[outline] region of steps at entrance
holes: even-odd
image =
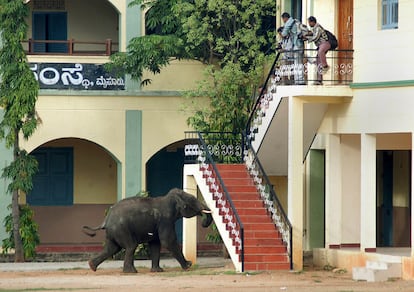
[[[217,168],[225,186],[233,202],[239,216],[244,226],[244,269],[247,271],[270,270],[290,270],[290,265],[286,247],[283,242],[280,234],[267,212],[254,183],[247,170],[244,164],[217,164]]]
[[[394,278],[401,278],[402,270],[401,263],[396,262],[374,261],[367,261],[365,267],[354,267],[352,273],[353,280],[359,281],[376,282],[387,281]]]

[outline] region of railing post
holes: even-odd
[[[33,53],[33,39],[31,38],[29,38],[28,43],[28,53],[31,54]]]
[[[106,56],[110,56],[112,51],[112,40],[110,39],[106,39]]]
[[[69,52],[68,50],[69,55],[73,55],[74,49],[74,40],[73,38],[69,40],[68,43],[69,49],[68,47]]]

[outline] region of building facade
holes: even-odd
[[[191,113],[182,111],[184,99],[180,94],[202,77],[203,64],[193,61],[174,61],[157,76],[144,76],[153,80],[151,85],[144,87],[127,76],[116,76],[107,71],[102,64],[108,63],[110,54],[125,50],[131,38],[143,35],[145,31],[144,12],[137,6],[128,7],[129,1],[123,0],[66,1],[62,0],[49,1],[33,0],[28,2],[30,13],[28,20],[28,40],[24,43],[31,69],[39,82],[40,90],[36,108],[41,121],[34,135],[27,141],[22,140],[21,147],[37,157],[39,164],[39,172],[34,179],[34,188],[30,195],[21,195],[21,203],[27,202],[35,212],[35,220],[39,225],[41,246],[78,246],[82,249],[101,246],[103,233],[95,239],[82,235],[81,226],[100,224],[108,207],[123,198],[136,195],[146,190],[150,196],[164,195],[171,187],[182,187],[183,144],[184,131],[189,129],[185,120]],[[1,180],[0,217],[5,218],[10,198],[4,194],[8,182]],[[11,159],[11,152],[0,142],[0,165],[6,165]],[[0,226],[0,238],[6,237],[4,227]]]

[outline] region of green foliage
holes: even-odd
[[[211,226],[211,232],[207,234],[206,235],[206,240],[213,243],[222,243],[222,239],[216,225],[213,223]]]
[[[229,62],[238,63],[243,72],[249,72],[252,68],[257,66],[257,59],[262,60],[262,56],[269,53],[271,47],[275,42],[275,32],[274,25],[269,25],[269,19],[275,20],[275,5],[273,0],[263,0],[259,1],[247,0],[200,0],[196,1],[190,0],[133,0],[130,5],[141,5],[141,9],[149,9],[146,15],[147,28],[155,34],[149,35],[132,39],[128,46],[128,52],[115,55],[111,60],[114,66],[123,73],[128,73],[135,79],[141,79],[144,70],[148,70],[155,74],[159,73],[161,68],[169,64],[171,58],[184,58],[200,60],[208,64],[218,64],[222,66]],[[144,80],[145,85],[151,80]]]
[[[10,165],[6,166],[3,170],[1,177],[9,179],[11,182],[8,186],[7,192],[12,193],[15,191],[22,191],[28,194],[32,189],[33,185],[32,182],[32,178],[38,170],[38,163],[35,157],[26,153],[25,149],[17,152],[16,158]]]
[[[1,11],[0,16],[0,33],[1,37],[0,58],[0,106],[4,111],[4,115],[0,123],[0,140],[5,138],[6,148],[13,148],[14,160],[9,166],[4,168],[1,177],[9,179],[10,183],[6,191],[12,194],[12,214],[5,219],[11,236],[7,245],[15,247],[15,261],[19,262],[24,261],[24,256],[33,256],[35,247],[38,242],[37,226],[32,219],[32,215],[26,207],[18,206],[18,196],[21,191],[28,193],[32,188],[32,177],[37,170],[37,163],[35,159],[19,148],[19,134],[27,139],[33,134],[39,121],[35,109],[39,87],[34,75],[30,69],[21,43],[25,39],[28,27],[26,21],[29,14],[29,6],[20,1],[0,0]]]
[[[249,72],[243,72],[239,64],[230,62],[222,67],[221,69],[211,66],[207,68],[206,73],[208,77],[200,83],[197,89],[189,91],[185,94],[188,99],[187,106],[193,109],[194,115],[188,118],[187,122],[198,131],[213,131],[241,133],[246,125],[250,110],[255,99],[258,88],[263,78],[263,66],[260,71],[255,68]],[[203,107],[199,105],[196,97],[210,97],[210,104]]]
[[[19,230],[22,240],[25,258],[31,258],[35,257],[36,253],[35,249],[40,242],[38,231],[38,226],[33,220],[34,213],[27,204],[19,207],[20,211],[20,226]],[[6,231],[9,235],[9,238],[3,239],[2,246],[3,250],[3,254],[9,252],[9,250],[14,248],[13,225],[12,214],[9,214],[4,220]],[[9,205],[9,210],[11,207]]]
[[[6,146],[13,147],[16,139],[16,131],[22,131],[23,136],[27,139],[35,131],[38,121],[35,110],[35,104],[37,99],[38,89],[38,83],[30,69],[21,43],[26,37],[27,28],[26,19],[29,11],[29,7],[23,4],[23,1],[12,1],[0,0],[0,6],[2,9],[0,16],[0,28],[2,40],[2,46],[0,50],[0,105],[5,111],[3,120],[0,123],[0,139],[6,138]]]

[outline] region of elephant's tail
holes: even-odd
[[[104,223],[99,226],[95,227],[83,226],[82,229],[83,233],[84,233],[89,236],[92,237],[94,237],[96,235],[96,231],[100,230],[105,229]]]

